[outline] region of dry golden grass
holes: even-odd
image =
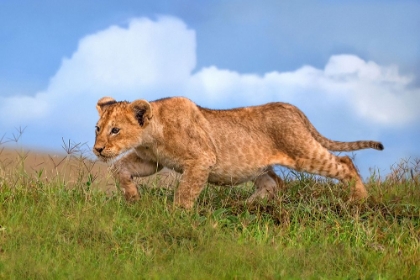
[[[0,177],[10,177],[14,173],[25,174],[30,177],[34,176],[43,182],[55,182],[60,181],[66,184],[70,188],[77,184],[83,182],[92,187],[100,189],[108,193],[116,191],[116,184],[110,173],[108,164],[92,159],[79,150],[75,151],[71,151],[67,150],[62,153],[53,153],[19,148],[21,149],[6,148],[4,147],[0,149]],[[179,175],[167,169],[163,169],[162,171],[152,176],[137,179],[137,184],[155,188],[156,186],[170,188],[174,187],[178,183]]]

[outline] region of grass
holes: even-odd
[[[126,203],[118,192],[102,191],[106,180],[94,172],[87,158],[70,154],[62,161],[59,172],[48,173],[42,169],[27,171],[25,165],[26,155],[0,162],[0,279],[7,279],[196,279],[420,279],[420,161],[402,161],[386,179],[380,180],[373,175],[367,183],[371,197],[363,204],[349,204],[345,202],[348,195],[345,187],[333,181],[303,174],[289,174],[286,178],[288,188],[272,201],[247,205],[244,200],[252,194],[252,185],[229,188],[208,186],[202,193],[194,210],[188,212],[172,207],[173,189],[140,186],[141,200],[133,204]]]

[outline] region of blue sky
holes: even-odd
[[[109,95],[119,100],[147,99],[152,100],[168,96],[186,96],[202,106],[213,108],[225,108],[254,105],[275,101],[290,102],[302,109],[322,134],[334,140],[348,141],[368,139],[383,141],[385,148],[383,152],[368,150],[356,152],[355,161],[364,177],[369,176],[369,168],[376,168],[383,176],[389,172],[391,165],[405,158],[420,158],[420,118],[420,2],[376,0],[358,1],[265,1],[206,1],[202,0],[156,1],[24,1],[0,1],[0,131],[5,140],[12,137],[18,127],[27,127],[19,144],[32,148],[47,150],[59,150],[63,139],[92,145],[94,140],[94,126],[97,120],[96,102],[100,97]]]

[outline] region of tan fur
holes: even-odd
[[[263,197],[272,198],[283,182],[273,171],[273,166],[280,165],[300,171],[304,171],[338,179],[352,184],[352,197],[358,199],[367,198],[367,192],[359,175],[350,158],[336,156],[328,151],[348,151],[366,148],[383,149],[382,143],[371,141],[341,142],[332,141],[320,135],[301,111],[292,105],[284,103],[270,103],[265,105],[225,110],[210,110],[198,106],[188,99],[180,97],[163,99],[151,102],[140,100],[132,102],[118,102],[107,96],[98,101],[97,108],[100,118],[97,124],[96,139],[93,151],[101,159],[107,161],[125,152],[130,151],[114,163],[113,173],[123,189],[128,200],[138,199],[138,192],[132,178],[138,176],[148,176],[166,167],[183,174],[175,196],[175,204],[187,208],[191,208],[195,200],[207,182],[219,185],[235,185],[248,181],[255,181],[256,191],[248,201]]]

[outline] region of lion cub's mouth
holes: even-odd
[[[93,151],[96,156],[100,161],[107,162],[113,159],[114,158],[116,158],[116,155],[110,154],[105,154],[101,151],[102,152],[96,151],[95,150]]]
[[[120,153],[116,154],[114,153],[110,154],[106,154],[100,153],[96,151],[94,151],[95,154],[99,160],[108,163],[112,163],[119,159],[127,153],[130,151],[124,151]]]

